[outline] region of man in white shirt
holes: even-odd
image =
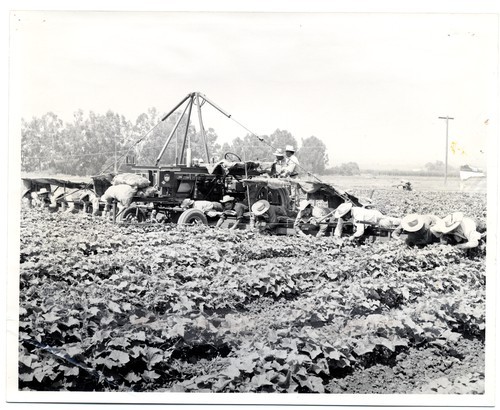
[[[310,201],[306,200],[302,200],[300,203],[298,208],[299,210],[294,223],[294,228],[296,232],[299,236],[306,236],[302,229],[303,224],[319,225],[319,229],[315,237],[320,237],[325,236],[326,231],[328,227],[329,215],[334,211],[330,208],[314,206]]]
[[[277,176],[279,177],[281,173],[285,166],[285,155],[282,149],[277,149],[275,153],[274,154],[276,158],[273,164],[273,176]]]
[[[337,220],[337,225],[333,235],[339,238],[342,234],[344,222],[352,217],[354,228],[355,226],[355,231],[351,238],[352,239],[356,239],[362,237],[365,232],[365,225],[371,225],[389,229],[400,225],[401,220],[398,218],[384,216],[379,210],[362,207],[356,207],[350,202],[345,202],[336,209],[334,216]]]
[[[454,212],[444,218],[437,224],[431,228],[431,232],[435,235],[440,238],[441,243],[456,245],[456,248],[463,249],[468,249],[477,247],[482,236],[477,230],[477,225],[475,221],[468,217],[464,216],[462,212]]]
[[[298,177],[299,171],[299,162],[297,158],[294,154],[296,149],[290,145],[285,146],[285,164],[280,173],[279,177],[285,178],[287,177],[294,178]]]

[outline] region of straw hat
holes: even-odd
[[[283,157],[284,155],[284,153],[282,149],[277,149],[276,152],[275,151],[273,155]]]
[[[295,152],[295,148],[291,145],[286,145],[285,150],[286,151],[291,152]]]
[[[358,197],[358,201],[362,207],[367,207],[372,206],[372,202],[373,202],[371,198],[365,197]]]
[[[257,216],[262,215],[270,208],[270,203],[266,200],[259,200],[253,204],[251,209],[253,213]]]
[[[235,199],[234,197],[227,195],[226,195],[222,198],[223,199],[219,201],[222,203],[226,203],[227,202],[234,201]]]
[[[449,215],[444,218],[434,227],[436,231],[440,232],[444,234],[448,233],[452,231],[459,226],[462,221],[464,216],[462,212],[455,212]]]
[[[337,208],[334,215],[335,218],[340,218],[347,214],[352,208],[352,203],[350,202],[345,202],[340,205]]]
[[[41,188],[40,191],[39,190],[37,194],[40,195],[45,194],[49,194],[50,192],[45,188]]]
[[[424,225],[424,221],[422,217],[420,215],[416,214],[410,214],[406,216],[401,220],[401,224],[404,230],[408,232],[416,232],[420,230],[423,226]]]
[[[299,204],[298,209],[301,211],[307,208],[307,207],[312,205],[313,204],[309,201],[304,199],[305,200],[301,200]]]

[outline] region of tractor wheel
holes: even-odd
[[[290,207],[290,203],[291,199],[289,192],[286,188],[271,189],[267,187],[259,187],[256,192],[252,194],[251,192],[252,204],[257,201],[262,199],[266,200],[272,204],[278,205],[284,207],[287,211]]]
[[[124,223],[138,223],[146,221],[146,217],[142,210],[136,207],[129,207],[124,210],[119,214],[117,218],[117,222]]]
[[[201,211],[197,209],[189,209],[185,211],[180,215],[177,223],[180,225],[191,224],[202,224],[207,225],[208,223],[206,215]]]

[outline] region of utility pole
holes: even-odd
[[[446,141],[445,160],[445,182],[444,180],[445,186],[447,182],[448,166],[448,128],[449,130],[448,122],[449,120],[453,120],[454,118],[447,116],[445,117],[437,117],[440,119],[445,119],[446,121]]]
[[[114,139],[114,174],[117,174],[117,149],[116,140],[117,136],[115,134]]]

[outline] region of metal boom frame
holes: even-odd
[[[156,160],[155,165],[157,167],[166,150],[178,128],[187,110],[187,118],[186,129],[184,133],[180,155],[180,162],[184,161],[184,155],[186,147],[186,143],[188,136],[189,126],[191,122],[191,117],[193,104],[197,104],[198,122],[199,120],[200,132],[205,152],[207,162],[210,162],[210,155],[208,147],[208,143],[203,123],[201,107],[204,102],[207,102],[217,110],[230,119],[231,116],[211,101],[204,95],[198,92],[194,92],[189,94],[182,100],[167,114],[163,117],[161,121],[165,121],[180,107],[187,101],[188,101],[182,113],[176,122],[160,152]],[[192,164],[185,164],[189,166]]]

